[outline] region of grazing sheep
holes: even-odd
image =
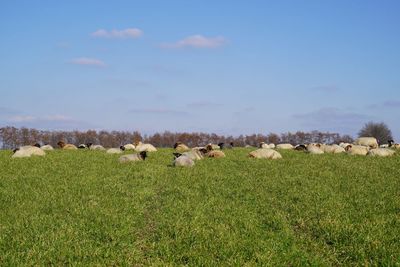
[[[106,151],[106,153],[111,154],[120,154],[125,150],[124,146],[120,146],[120,148],[111,148]]]
[[[76,150],[78,149],[75,145],[71,144],[66,144],[65,142],[61,141],[60,140],[57,144],[61,149],[68,150]]]
[[[54,149],[51,145],[50,145],[46,144],[40,147],[40,148],[45,151],[55,150]]]
[[[259,149],[258,149],[249,153],[248,155],[250,158],[269,159],[281,159],[282,157],[280,153],[272,149],[266,148],[261,148]]]
[[[190,148],[181,142],[176,142],[174,145],[174,149],[179,152],[183,152],[191,150],[190,149]]]
[[[368,151],[369,151],[369,147],[358,145],[348,145],[345,149],[348,154],[353,155],[363,155],[363,156],[367,155]]]
[[[145,160],[147,156],[147,152],[146,151],[142,151],[142,152],[134,154],[130,154],[124,155],[119,158],[119,162],[122,163],[138,161]]]
[[[13,153],[12,158],[31,157],[32,155],[37,156],[44,156],[46,153],[42,149],[35,146],[23,146],[19,148],[13,150],[14,154]]]
[[[194,160],[189,157],[188,156],[177,153],[174,153],[175,158],[173,162],[173,166],[186,167],[193,167],[195,165]]]
[[[107,150],[101,145],[93,145],[92,143],[88,143],[87,146],[90,150]]]
[[[369,150],[368,155],[369,156],[375,156],[386,157],[391,156],[395,154],[395,151],[391,150],[392,149],[382,148],[375,148],[377,149],[373,149]]]
[[[232,149],[234,147],[234,143],[232,142],[228,143],[230,144],[226,144],[222,142],[217,145],[221,148],[219,149]]]
[[[357,139],[356,139],[354,143],[355,145],[359,145],[366,146],[372,148],[378,148],[378,146],[379,146],[376,138],[372,137],[361,137]]]
[[[321,146],[321,150],[326,153],[334,153],[332,154],[344,153],[345,151],[346,150],[342,147],[338,145],[334,144],[335,145],[323,145]]]
[[[283,149],[290,150],[294,148],[293,145],[292,145],[288,143],[283,143],[285,144],[279,144],[275,147],[278,149]]]
[[[135,150],[135,145],[131,144],[126,144],[123,146],[125,150]]]

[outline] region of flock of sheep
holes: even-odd
[[[351,155],[376,156],[386,157],[394,155],[396,150],[400,150],[400,145],[389,139],[388,144],[379,146],[377,140],[372,137],[360,137],[353,144],[347,143],[343,143],[330,145],[317,143],[303,144],[295,146],[287,143],[278,145],[261,142],[258,148],[247,155],[252,158],[269,159],[279,159],[283,157],[277,150],[282,149],[303,151],[311,154],[338,153],[347,153]],[[198,147],[190,148],[181,142],[177,142],[174,146],[175,151],[174,154],[173,166],[180,166],[191,167],[195,165],[195,161],[205,158],[223,158],[226,154],[221,150],[233,148],[233,143],[226,144],[222,143],[217,144],[209,144],[203,147]],[[137,152],[132,154],[124,154],[119,157],[119,162],[124,163],[145,160],[148,152],[154,152],[158,150],[152,145],[139,142],[132,144],[128,144],[115,148],[111,148],[107,149],[100,145],[95,145],[90,143],[77,146],[60,141],[58,145],[61,149],[68,150],[86,149],[93,150],[102,150],[109,154],[119,154],[129,150]],[[46,151],[55,149],[52,146],[36,144],[34,145],[22,146],[13,150],[12,158],[16,158],[36,156],[44,156]]]

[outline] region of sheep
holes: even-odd
[[[221,158],[225,157],[225,153],[223,151],[219,150],[214,150],[215,145],[214,147],[212,144],[208,144],[205,149],[201,150],[205,152],[206,149],[207,152],[205,154],[206,157],[215,158]]]
[[[266,148],[261,148],[259,149],[258,149],[249,153],[248,155],[250,158],[269,159],[281,159],[282,157],[280,153],[272,149]]]
[[[65,142],[61,141],[60,140],[57,144],[59,147],[65,150],[76,150],[78,149],[75,145],[71,144],[66,144]]]
[[[45,156],[46,153],[42,149],[35,146],[23,146],[19,148],[13,150],[14,154],[13,153],[12,158],[31,157],[32,155],[39,156]]]
[[[306,146],[307,150],[308,153],[313,154],[324,154],[324,152],[321,148],[321,144],[318,144],[312,143]]]
[[[294,150],[299,151],[306,151],[307,149],[307,147],[305,145],[301,144],[300,145],[296,145],[294,148]]]
[[[78,144],[78,149],[85,149],[88,147],[84,144],[80,144],[79,146]]]
[[[259,148],[268,148],[272,149],[275,148],[275,144],[271,144],[273,143],[269,144],[265,143],[266,142],[262,142],[259,144]]]
[[[191,150],[190,149],[190,148],[181,142],[176,142],[174,145],[174,149],[179,152],[183,152]]]
[[[375,148],[377,149],[373,149],[369,150],[369,151],[367,155],[370,156],[375,156],[386,157],[391,156],[395,154],[395,151],[392,150],[387,148]]]
[[[173,166],[186,167],[193,167],[195,165],[194,160],[189,157],[188,156],[177,153],[174,153],[175,158],[173,162]]]
[[[396,143],[394,143],[394,140],[389,140],[388,143],[390,148],[396,149],[400,149],[400,144]]]
[[[346,150],[342,147],[338,145],[334,144],[332,145],[323,145],[321,146],[321,150],[325,152],[326,153],[334,153],[332,154],[344,153],[345,151]]]
[[[220,146],[219,146],[215,144],[210,143],[205,147],[210,146],[212,147],[212,150],[217,150],[221,149]]]
[[[288,143],[283,143],[285,144],[279,144],[275,147],[278,149],[284,149],[289,150],[294,148],[293,145],[292,145]]]
[[[228,143],[230,144],[225,144],[224,142],[220,142],[219,144],[218,142],[218,147],[219,145],[220,149],[232,149],[234,147],[234,143],[232,142]]]
[[[356,139],[354,143],[355,145],[359,145],[366,146],[372,148],[378,148],[378,143],[376,138],[372,137],[361,137],[357,139]]]
[[[40,147],[40,148],[45,151],[55,150],[54,149],[51,145],[50,145],[46,144]]]
[[[90,150],[107,150],[101,145],[93,145],[92,143],[88,143],[87,146]]]
[[[348,154],[353,155],[363,155],[363,156],[367,155],[368,151],[369,151],[369,147],[357,145],[348,145],[345,149]]]
[[[349,145],[352,145],[349,143],[341,142],[339,145],[340,147],[345,148]]]
[[[158,150],[152,145],[150,144],[143,144],[142,142],[138,142],[135,144],[136,148],[135,146],[135,151],[141,152],[143,151],[150,152],[154,152]]]
[[[106,151],[106,153],[111,154],[120,154],[125,150],[124,146],[120,146],[120,148],[111,148]]]
[[[177,158],[179,155],[183,155],[188,157],[192,159],[193,160],[199,160],[203,159],[205,154],[206,154],[206,151],[202,150],[190,150],[192,151],[185,152],[181,154],[182,153],[174,153],[174,154]]]
[[[126,144],[123,146],[125,150],[135,150],[135,145],[131,144]]]
[[[120,163],[124,163],[145,160],[147,156],[147,152],[145,151],[141,151],[143,152],[133,154],[129,154],[121,156],[120,155],[119,161]]]

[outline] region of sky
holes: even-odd
[[[400,1],[340,0],[281,0],[277,1],[257,0],[248,1],[216,0],[76,1],[36,1],[2,0],[0,6],[0,126],[8,125],[61,130],[135,130],[145,133],[168,131],[177,132],[206,132],[230,135],[321,130],[355,136],[362,126],[369,121],[385,122],[391,129],[396,140],[400,140]]]

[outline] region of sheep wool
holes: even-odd
[[[207,156],[205,157],[216,158],[223,158],[225,157],[225,153],[223,151],[217,150],[212,150],[210,151],[205,154]]]
[[[282,157],[280,153],[272,149],[266,148],[260,148],[262,149],[258,149],[249,153],[249,157],[253,158],[264,159],[281,159]]]
[[[173,164],[174,166],[185,167],[193,167],[195,165],[194,160],[193,160],[187,156],[183,155],[182,155],[173,160]]]
[[[119,148],[111,148],[107,150],[106,153],[111,154],[121,154],[122,152],[123,151]]]
[[[396,152],[390,149],[384,148],[375,148],[377,149],[372,149],[368,152],[368,156],[377,156],[384,157],[393,156],[395,153]]]
[[[45,156],[46,153],[40,148],[33,146],[26,146],[19,148],[12,156],[12,158],[18,158],[27,157],[31,157],[32,155],[37,156]]]
[[[146,160],[144,159],[148,156],[147,155],[145,151],[142,152],[133,154],[130,154],[124,155],[119,158],[119,162],[122,163],[132,162]]]
[[[368,151],[369,151],[369,147],[357,145],[348,145],[345,150],[346,150],[347,153],[351,155],[363,155],[363,156],[367,155]]]
[[[135,145],[131,144],[126,144],[123,146],[125,149],[126,150],[135,150]]]
[[[289,150],[294,148],[293,145],[286,143],[282,144],[279,144],[275,147],[278,149],[285,149]]]
[[[366,146],[372,148],[378,148],[378,143],[376,138],[372,137],[361,137],[357,139],[356,139],[354,143],[356,145]]]
[[[47,151],[54,150],[54,148],[50,145],[44,145],[40,147],[42,148],[40,149]]]

